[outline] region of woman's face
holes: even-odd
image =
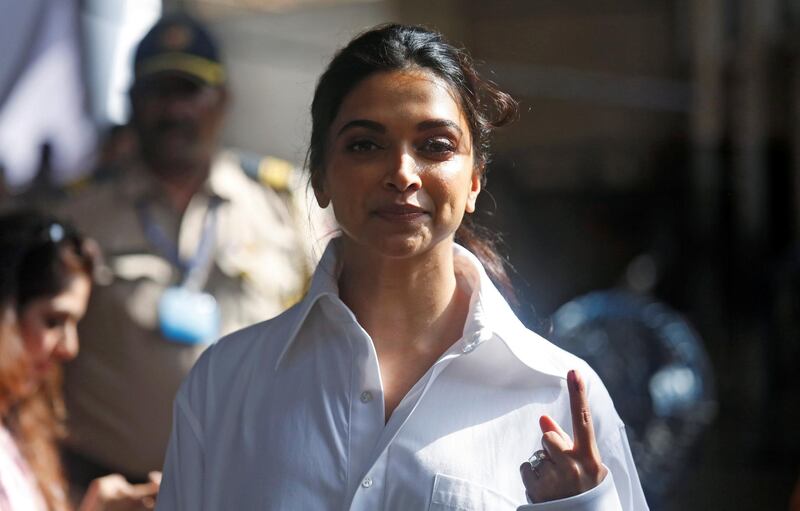
[[[38,298],[31,301],[20,311],[19,322],[21,335],[28,355],[32,363],[36,379],[41,379],[48,373],[53,364],[70,360],[78,354],[77,322],[84,316],[90,292],[91,284],[89,277],[83,273],[74,273],[65,289],[55,296]]]
[[[316,194],[321,207],[331,203],[346,241],[391,257],[406,257],[425,252],[444,240],[451,240],[465,213],[474,211],[476,199],[480,190],[480,178],[475,166],[469,127],[461,108],[448,84],[424,69],[375,73],[358,84],[344,99],[329,131],[323,178],[316,186]]]

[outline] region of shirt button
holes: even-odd
[[[360,398],[360,399],[362,403],[366,403],[370,402],[373,398],[373,394],[369,391],[365,391],[361,393]]]
[[[481,342],[481,332],[477,332],[472,335],[470,339],[465,342],[462,348],[462,353],[469,353],[475,349]]]
[[[367,477],[362,481],[361,486],[364,488],[369,488],[372,486],[373,482],[373,481],[371,478]]]

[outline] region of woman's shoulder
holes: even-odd
[[[264,370],[273,368],[294,329],[301,319],[303,302],[300,302],[277,316],[241,329],[227,335],[208,348],[196,362],[183,386],[197,386],[223,388],[232,380],[240,380],[254,374],[266,374]]]
[[[516,335],[514,339],[504,339],[510,349],[518,359],[531,369],[548,374],[560,380],[566,390],[567,373],[571,370],[577,370],[583,377],[596,420],[610,423],[612,431],[623,424],[617,413],[611,397],[603,381],[594,369],[583,359],[565,350],[541,335],[524,327],[520,327],[513,330]],[[511,337],[507,331],[506,336]]]
[[[495,322],[495,332],[504,342],[509,349],[524,365],[533,370],[552,375],[565,380],[567,373],[570,369],[577,369],[583,373],[587,373],[587,381],[599,380],[598,376],[584,360],[560,347],[547,338],[545,334],[541,334],[530,329],[509,312],[502,320]]]

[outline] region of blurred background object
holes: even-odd
[[[702,341],[685,319],[668,307],[642,294],[619,289],[592,292],[565,303],[553,315],[553,342],[586,360],[598,373],[606,385],[626,426],[632,451],[651,510],[664,509],[664,502],[686,474],[686,467],[698,462],[696,451],[703,434],[717,413],[713,373]]]
[[[125,124],[130,114],[128,99],[128,89],[132,80],[132,52],[138,42],[162,14],[161,0],[83,0],[81,10],[81,21],[84,37],[84,53],[87,59],[86,74],[88,78],[91,102],[91,112],[95,122],[102,126],[110,124]]]
[[[82,69],[80,38],[78,19],[78,3],[74,0],[37,0],[22,2],[3,0],[0,10],[0,45],[3,49],[3,57],[0,61],[0,166],[5,186],[14,191],[24,190],[40,173],[54,183],[63,184],[87,172],[95,141],[95,131],[84,107],[85,84]]]
[[[79,113],[72,136],[84,132],[88,118],[98,133],[126,123],[125,77],[110,70],[129,69],[131,45],[161,11],[184,8],[204,15],[221,41],[230,70],[233,101],[222,143],[258,154],[270,154],[299,164],[304,160],[311,92],[325,60],[354,33],[382,21],[400,21],[432,25],[469,49],[496,81],[522,102],[520,120],[498,136],[483,201],[484,224],[504,234],[520,294],[544,318],[575,298],[619,286],[621,275],[692,325],[709,358],[716,390],[717,415],[682,468],[682,477],[662,501],[662,509],[742,510],[785,509],[800,469],[800,406],[800,295],[798,251],[800,244],[800,2],[793,0],[663,0],[659,1],[451,0],[105,0],[51,2],[71,6],[84,51],[60,62],[82,62],[71,69],[85,96],[67,94],[68,80],[36,80],[36,86],[59,85],[46,99],[63,105],[26,109],[25,123],[42,123],[56,107]],[[0,133],[22,133],[5,124],[40,30],[47,0],[19,2],[0,0],[4,56],[0,65]],[[0,161],[6,182],[16,183],[10,150],[49,162],[63,154],[48,135],[9,140],[0,136]],[[71,146],[75,154],[85,154],[85,141]]]

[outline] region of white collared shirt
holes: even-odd
[[[459,245],[453,250],[460,284],[469,286],[471,302],[462,338],[443,354],[406,395],[385,424],[382,382],[374,344],[338,295],[336,241],[326,249],[305,299],[282,315],[230,335],[205,352],[176,396],[173,427],[157,510],[459,510],[647,510],[622,423],[603,384],[588,365],[525,328],[495,288],[476,258]],[[565,376],[571,368],[578,368],[586,381],[599,450],[610,473],[598,487],[571,498],[534,505],[528,505],[518,465],[542,445],[538,417],[549,413],[571,435],[572,426]]]

